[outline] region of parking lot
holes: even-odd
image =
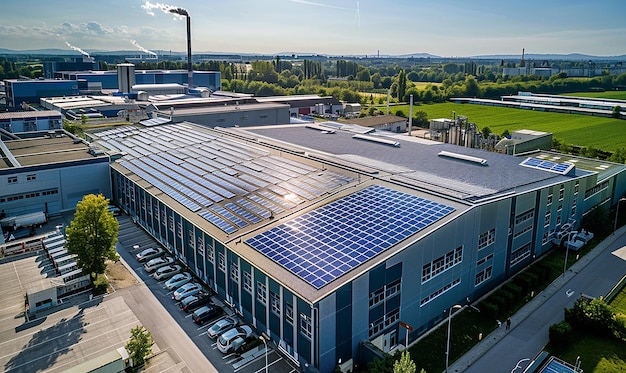
[[[220,317],[200,325],[193,322],[191,314],[182,310],[172,296],[174,289],[170,290],[165,287],[165,280],[157,281],[144,268],[143,264],[136,259],[136,254],[149,247],[163,247],[138,226],[127,215],[122,214],[118,219],[120,226],[118,238],[118,252],[140,281],[142,281],[166,310],[212,364],[217,371],[224,372],[256,373],[265,371],[266,350],[263,343],[256,342],[257,346],[252,348],[249,352],[241,354],[237,353],[222,354],[217,348],[216,341],[208,337],[207,331],[212,324],[224,317],[237,317],[232,309],[227,306],[216,296],[212,296],[212,302],[223,309],[224,313]],[[291,365],[293,363],[278,353],[273,344],[269,343],[267,353],[267,364],[269,372],[296,372],[300,369]],[[254,334],[258,337],[259,333],[253,328]],[[204,290],[208,292],[209,288],[205,286]],[[241,325],[243,320],[238,318]]]

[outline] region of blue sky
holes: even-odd
[[[208,52],[257,53],[271,54],[286,52],[341,55],[425,53],[443,56],[469,56],[491,54],[521,54],[522,48],[528,53],[580,53],[605,56],[626,54],[626,0],[526,0],[520,1],[498,0],[359,0],[178,0],[161,4],[186,8],[191,16],[193,53]],[[131,41],[148,50],[186,51],[185,21],[146,5],[156,5],[157,1],[127,0],[29,0],[27,6],[17,1],[3,1],[0,17],[0,47],[17,50],[47,48],[98,50],[140,50]]]

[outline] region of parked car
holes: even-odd
[[[170,290],[177,288],[185,284],[190,281],[191,281],[192,277],[190,273],[186,272],[182,272],[174,275],[170,279],[165,282],[165,287]]]
[[[229,316],[221,319],[214,323],[207,331],[208,337],[212,338],[216,338],[228,330],[233,328],[237,325],[238,321],[233,317]]]
[[[179,305],[181,309],[187,312],[192,312],[199,308],[209,304],[213,301],[209,293],[200,292],[200,293],[186,297],[182,299]]]
[[[173,299],[177,301],[179,301],[188,296],[196,294],[202,290],[202,285],[199,284],[194,282],[190,282],[185,284],[180,287],[173,293],[172,298]]]
[[[162,255],[163,253],[163,249],[161,248],[149,248],[144,250],[137,254],[136,255],[136,259],[140,262],[144,262],[152,259]]]
[[[168,256],[162,256],[150,260],[144,264],[144,269],[149,273],[153,272],[157,269],[164,266],[174,263],[176,259],[172,257]]]
[[[193,312],[192,317],[195,323],[200,325],[208,321],[215,319],[223,313],[223,309],[216,305],[207,305],[197,309]]]
[[[172,264],[174,265],[167,265],[159,268],[154,272],[153,277],[158,281],[165,280],[170,278],[176,274],[180,272],[181,272],[182,268],[181,266],[177,264]]]
[[[246,339],[253,335],[252,329],[246,325],[242,325],[230,329],[223,333],[218,339],[217,344],[218,348],[221,352],[226,354],[230,352],[235,351],[244,344]]]

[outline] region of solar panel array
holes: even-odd
[[[393,189],[377,185],[373,185],[300,216],[246,240],[247,244],[318,289],[410,236],[425,228],[454,211],[452,207]]]
[[[228,234],[234,233],[240,229],[260,222],[294,207],[299,203],[314,199],[352,181],[351,177],[326,170],[321,170],[299,162],[271,155],[269,151],[222,137],[217,137],[186,124],[171,124],[144,128],[122,127],[99,132],[100,144],[109,149],[127,153],[118,163]]]
[[[565,175],[575,166],[570,163],[560,163],[529,157],[520,163],[520,165],[525,167],[538,169],[551,172],[560,174]]]

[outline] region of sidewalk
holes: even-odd
[[[512,325],[518,325],[530,316],[550,297],[559,291],[570,280],[579,272],[619,238],[622,235],[626,233],[626,226],[623,226],[613,234],[609,236],[588,253],[570,267],[564,276],[562,275],[555,279],[545,290],[538,294],[515,314],[511,317]],[[448,372],[462,372],[471,367],[473,363],[482,357],[502,339],[508,333],[504,324],[488,335],[470,350],[449,366]],[[544,346],[537,346],[537,353],[539,353]]]

